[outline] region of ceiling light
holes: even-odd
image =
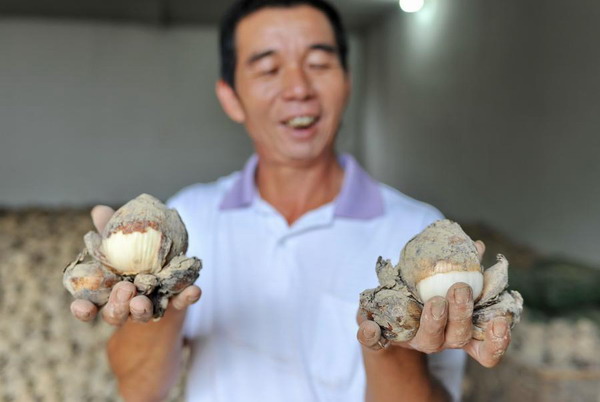
[[[405,12],[409,13],[413,13],[418,11],[421,10],[424,4],[424,0],[399,0],[399,4],[401,9]]]

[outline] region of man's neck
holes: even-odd
[[[290,226],[299,218],[307,212],[317,208],[334,200],[341,190],[344,172],[333,153],[309,163],[293,165],[279,163],[259,158],[256,181],[261,197],[281,213]]]

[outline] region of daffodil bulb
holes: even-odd
[[[169,209],[156,198],[146,194],[142,194],[116,211],[110,219],[101,233],[89,232],[84,237],[86,248],[75,261],[68,265],[63,274],[63,284],[75,298],[88,300],[99,306],[106,303],[114,284],[122,280],[133,282],[139,293],[149,297],[153,304],[153,316],[157,319],[163,315],[171,297],[194,283],[202,266],[198,258],[185,256],[188,238],[186,229],[176,210]]]
[[[400,273],[407,285],[420,302],[424,303],[434,296],[446,297],[449,288],[454,284],[460,282],[466,283],[472,288],[474,301],[480,296],[483,288],[483,271],[474,242],[468,237],[457,223],[447,220],[441,220],[434,223],[407,243],[401,253],[399,265]]]
[[[101,234],[90,232],[85,237],[86,245],[90,253],[112,270],[121,275],[134,275],[144,273],[156,274],[174,257],[185,252],[187,248],[187,232],[184,225],[176,211],[168,208],[157,199],[147,194],[142,194],[119,209],[111,218]]]
[[[479,261],[479,257],[475,244],[457,223],[445,219],[433,223],[409,241],[402,250],[398,264],[394,267],[389,260],[378,259],[376,269],[380,286],[362,291],[360,299],[361,310],[379,325],[385,338],[394,341],[407,341],[413,338],[418,330],[423,306],[431,298],[437,296],[446,297],[451,286],[459,282],[467,283],[472,288],[474,305],[472,338],[480,340],[484,339],[487,326],[495,317],[505,317],[512,328],[518,323],[523,307],[523,300],[519,292],[508,290],[508,261],[503,255],[498,254],[496,264],[484,271]]]

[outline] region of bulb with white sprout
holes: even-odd
[[[485,270],[481,267],[475,244],[464,232],[457,223],[447,220],[441,220],[433,223],[407,243],[401,253],[398,265],[394,267],[389,260],[378,259],[376,269],[380,286],[374,289],[368,289],[361,293],[361,307],[369,317],[380,325],[384,338],[396,341],[407,341],[413,338],[419,327],[419,321],[423,306],[429,299],[435,296],[446,297],[449,288],[454,284],[460,282],[468,284],[472,288],[474,304],[473,325],[473,338],[483,340],[486,323],[499,316],[506,317],[512,327],[518,323],[522,310],[523,301],[519,292],[506,290],[508,283],[508,262],[504,256],[498,255],[496,264]]]
[[[188,243],[187,231],[178,213],[174,209],[169,209],[157,199],[147,194],[142,194],[116,211],[107,223],[102,233],[88,232],[84,238],[86,249],[64,270],[63,283],[74,297],[89,300],[98,306],[102,306],[107,302],[112,286],[120,280],[127,280],[134,283],[139,293],[147,296],[152,300],[154,307],[153,317],[158,318],[163,315],[170,297],[180,292],[198,278],[202,263],[198,258],[185,256]]]

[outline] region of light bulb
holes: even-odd
[[[424,4],[424,0],[399,0],[399,4],[401,8],[404,12],[411,13],[417,12],[417,11],[421,10]]]

